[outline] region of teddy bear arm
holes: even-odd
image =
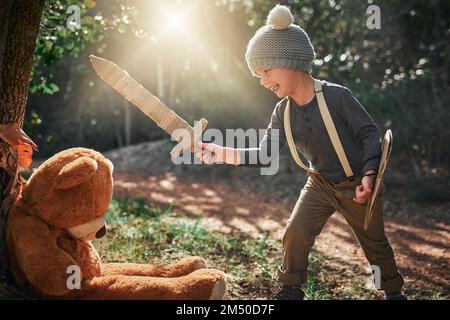
[[[34,217],[26,215],[21,215],[21,217],[14,217],[10,223],[9,230],[11,234],[18,265],[32,286],[44,294],[50,296],[61,296],[67,294],[70,290],[67,284],[67,281],[70,275],[68,272],[68,266],[76,266],[76,262],[68,254],[57,247],[56,242],[48,226],[40,220]],[[81,270],[79,276],[82,278]]]
[[[134,300],[143,299],[147,300],[162,299],[173,299],[176,295],[175,290],[169,278],[157,278],[136,276],[114,275],[105,275],[107,276],[96,277],[83,283],[80,298],[84,299],[95,300],[100,299],[127,300],[131,299]]]
[[[204,259],[200,257],[190,257],[181,260],[175,263],[163,265],[137,264],[129,263],[108,263],[102,265],[102,275],[126,275],[143,276],[166,277],[177,277],[186,275],[196,270],[201,269],[206,267],[206,263]]]
[[[186,276],[174,278],[131,276],[112,275],[97,277],[83,282],[79,298],[88,299],[131,299],[136,300],[140,299],[151,300],[180,300],[195,299],[199,300],[210,299],[216,292],[220,291],[220,295],[223,295],[224,286],[224,282],[222,274],[216,270],[202,269],[194,272]]]

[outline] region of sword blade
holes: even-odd
[[[177,129],[184,129],[188,131],[192,138],[194,137],[193,129],[187,122],[148,91],[125,71],[111,61],[92,55],[90,55],[90,61],[96,72],[100,78],[111,86],[125,98],[137,107],[160,127],[179,142],[179,137],[174,137],[172,133]]]

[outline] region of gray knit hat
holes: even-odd
[[[252,74],[256,76],[256,68],[275,68],[273,67],[292,69],[298,69],[311,72],[311,64],[315,58],[315,52],[307,34],[302,28],[297,25],[293,24],[294,19],[288,7],[280,5],[276,5],[270,12],[267,18],[267,24],[259,29],[252,38],[247,46],[246,59]]]

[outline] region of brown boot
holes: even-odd
[[[272,300],[303,300],[304,298],[304,293],[300,287],[299,286],[295,286],[281,285],[277,290],[271,297]]]
[[[406,296],[400,291],[395,291],[397,292],[390,291],[392,292],[385,291],[384,300],[408,300]]]

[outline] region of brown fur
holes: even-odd
[[[224,275],[220,270],[205,269],[205,260],[199,257],[188,258],[169,265],[123,264],[102,264],[99,256],[90,241],[84,241],[73,238],[67,229],[89,222],[104,215],[111,200],[113,186],[111,162],[95,151],[82,148],[74,148],[60,152],[42,164],[33,174],[24,188],[21,197],[13,206],[8,224],[7,243],[11,261],[12,272],[20,285],[29,286],[43,297],[87,299],[205,299],[222,297],[225,283]],[[81,289],[69,289],[67,285],[69,274],[66,269],[73,264],[80,268],[82,276]]]

